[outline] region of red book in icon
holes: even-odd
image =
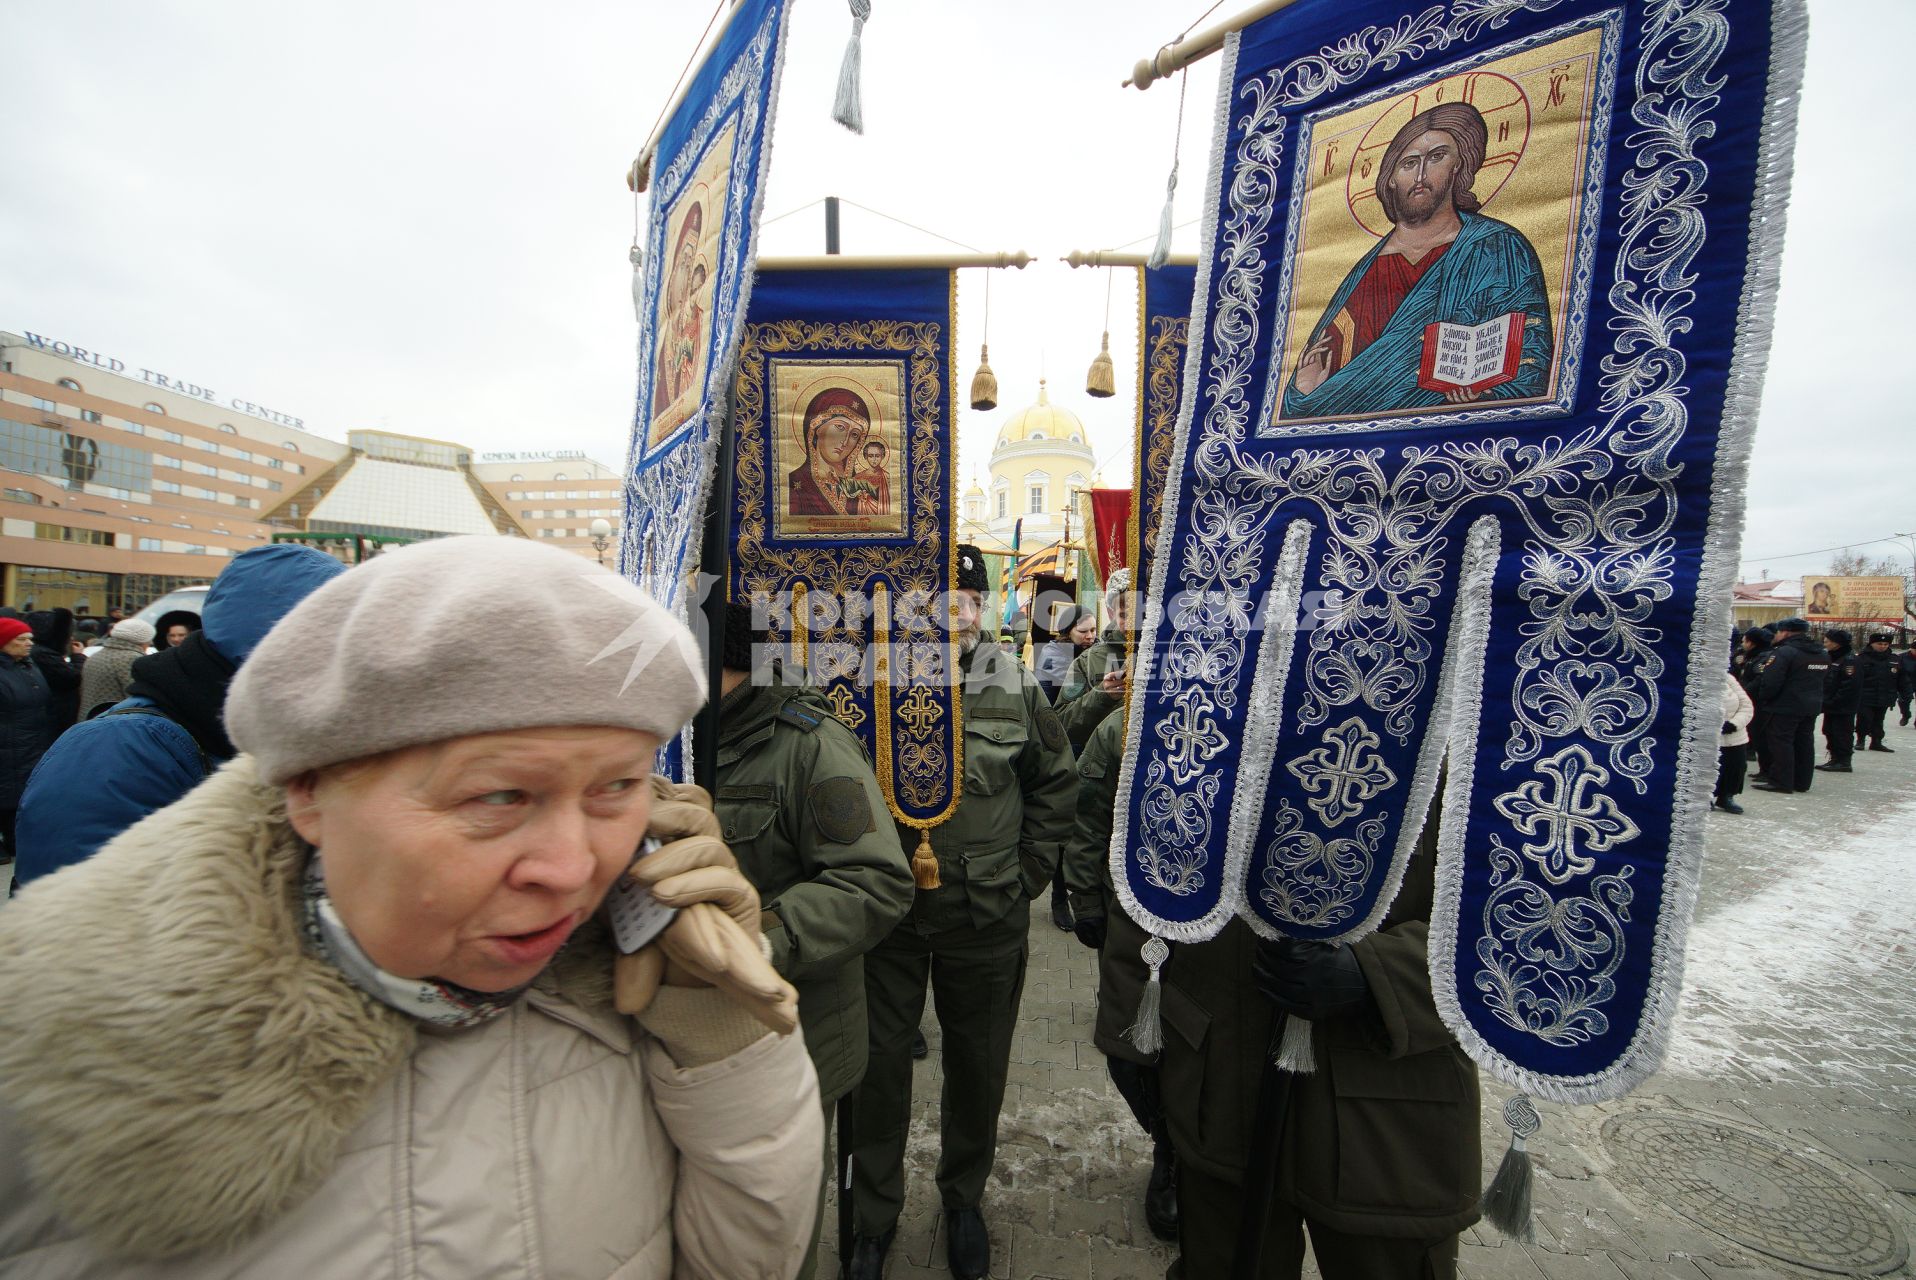
[[[1510,312],[1476,325],[1442,322],[1432,323],[1425,327],[1418,386],[1432,391],[1447,392],[1460,389],[1476,394],[1515,379],[1522,354],[1522,334],[1527,315],[1522,312]]]

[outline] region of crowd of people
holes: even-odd
[[[1715,808],[1737,815],[1744,811],[1737,799],[1748,783],[1756,790],[1787,794],[1809,791],[1817,773],[1851,773],[1857,752],[1893,753],[1886,740],[1888,711],[1900,708],[1899,726],[1910,726],[1912,698],[1916,698],[1916,637],[1899,644],[1894,633],[1879,630],[1867,636],[1860,652],[1849,629],[1829,628],[1818,639],[1804,618],[1790,617],[1768,626],[1752,627],[1736,636],[1725,690]],[[1820,717],[1826,759],[1816,762],[1816,726]],[[1758,771],[1748,775],[1748,758],[1755,755]]]
[[[1458,1235],[1479,1213],[1476,1073],[1437,1018],[1425,962],[1433,831],[1386,926],[1352,946],[1262,942],[1236,924],[1213,943],[1176,945],[1164,965],[1161,1047],[1136,1042],[1144,937],[1117,906],[1106,868],[1134,631],[1128,580],[1114,574],[1102,611],[1078,610],[1035,672],[985,633],[985,558],[962,546],[956,587],[965,786],[949,818],[924,831],[894,813],[863,745],[818,692],[759,660],[749,611],[733,607],[723,650],[713,791],[660,781],[651,762],[708,698],[691,634],[629,582],[565,552],[518,540],[449,537],[350,568],[310,548],[275,545],[234,558],[194,619],[118,620],[87,661],[60,618],[0,618],[6,840],[20,889],[0,921],[0,1272],[31,1276],[311,1275],[813,1276],[827,1186],[839,1178],[854,1280],[883,1275],[906,1197],[914,1075],[927,999],[941,1035],[935,1172],[947,1266],[961,1280],[993,1273],[994,1232],[984,1213],[1029,954],[1029,905],[1051,885],[1054,920],[1099,957],[1098,1046],[1155,1154],[1139,1188],[1146,1224],[1181,1249],[1174,1276],[1222,1275],[1246,1215],[1261,1225],[1260,1275],[1298,1276],[1308,1233],[1326,1278],[1454,1275]],[[1247,1189],[1249,1109],[1276,1024],[1306,1018],[1326,1070],[1289,1090],[1276,1175]],[[600,905],[614,887],[669,910],[661,933],[626,938]],[[568,616],[559,632],[510,627],[474,645],[469,619],[526,615]],[[1352,1106],[1367,1116],[1363,1143],[1338,1130]],[[605,661],[636,636],[638,660]]]

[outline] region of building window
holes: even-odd
[[[1008,513],[1008,491],[1000,490],[996,496],[996,516],[1001,519],[1006,517]]]
[[[1032,441],[1041,441],[1046,438],[1044,432],[1040,430],[1034,430],[1028,434],[1028,439]]]
[[[77,391],[81,390],[80,384],[74,379],[62,377],[58,380],[57,386],[67,389]]]
[[[284,464],[281,459],[268,457],[265,461],[266,466],[271,469],[282,469]]]
[[[153,489],[157,492],[176,495],[181,493],[181,486],[176,483],[164,480],[156,479],[152,482]]]
[[[1073,432],[1070,437],[1071,442],[1075,444],[1081,444],[1082,440],[1080,434],[1076,432]]]
[[[184,443],[184,437],[176,432],[161,428],[155,428],[153,434],[170,443]]]
[[[30,491],[9,487],[0,492],[8,500],[31,503],[38,505],[43,505],[43,499],[38,495]]]
[[[145,435],[145,427],[141,424],[134,421],[128,420],[118,424],[121,429],[132,434],[141,435]]]
[[[1027,487],[1028,501],[1027,514],[1033,516],[1045,514],[1046,493],[1043,485],[1030,485]]]
[[[133,522],[142,523],[152,523],[151,518],[139,515],[127,515],[125,518]]]
[[[163,540],[157,537],[141,536],[137,540],[137,550],[144,552],[155,552],[163,550]]]
[[[509,478],[513,482],[523,482],[526,478],[522,473],[515,473]]]
[[[183,465],[182,460],[165,455],[153,454],[153,461],[156,466],[171,468],[181,468]]]
[[[283,487],[281,483],[277,481],[266,481],[266,487],[272,492],[277,493],[282,491]]]
[[[143,406],[144,411],[155,414],[164,416],[166,412],[165,408],[157,402],[146,402]]]
[[[103,423],[103,417],[99,412],[88,409],[81,409],[80,414],[82,420],[89,423],[98,424]]]
[[[217,454],[220,452],[220,445],[216,442],[208,440],[196,440],[195,443],[201,450]]]
[[[237,434],[236,428],[232,425],[228,423],[219,423],[218,428],[222,433],[231,434]]]
[[[31,398],[33,407],[49,414],[57,413],[57,406],[53,401],[37,396]]]
[[[34,535],[36,539],[101,546],[113,546],[113,535],[106,531],[76,528],[62,525],[36,522]]]
[[[569,479],[568,473],[556,473],[553,477],[553,481],[565,481]]]
[[[188,486],[185,495],[209,501],[217,501],[219,497],[217,491],[201,487]]]
[[[186,544],[183,548],[184,553],[189,554],[196,554],[203,555],[207,553],[206,546],[198,544]]]
[[[300,452],[298,447],[293,441],[284,441],[282,447],[292,452],[296,453]]]
[[[182,521],[173,521],[170,527],[187,530],[192,530],[194,526],[191,523]]]
[[[219,473],[219,469],[215,466],[207,464],[194,463],[192,469],[198,474],[217,477]]]
[[[249,462],[254,462],[253,454],[249,451],[229,447],[227,451],[230,455],[239,460]]]

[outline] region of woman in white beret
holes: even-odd
[[[16,1280],[88,1277],[515,1278],[788,1277],[798,1269],[814,1216],[821,1113],[791,994],[759,949],[757,897],[721,841],[704,792],[650,778],[653,756],[705,700],[691,635],[643,592],[587,560],[518,539],[452,538],[402,549],[343,574],[301,602],[260,645],[232,683],[225,716],[240,756],[180,801],[140,822],[88,860],[38,881],[0,911],[0,1273]],[[601,902],[624,874],[679,911],[657,941],[619,958]],[[472,618],[565,617],[563,628],[496,627],[492,644],[469,644]],[[645,835],[664,844],[633,863]]]

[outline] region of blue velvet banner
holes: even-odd
[[[715,429],[736,355],[740,324],[751,294],[758,217],[767,170],[785,34],[787,0],[740,0],[725,29],[661,133],[655,152],[645,228],[637,391],[619,556],[620,570],[687,621],[694,606],[692,580],[715,460]]]
[[[1201,940],[1240,915],[1260,934],[1351,940],[1378,927],[1445,777],[1430,959],[1437,1004],[1465,1049],[1504,1080],[1560,1101],[1594,1101],[1628,1091],[1658,1064],[1674,1015],[1712,780],[1744,477],[1774,303],[1805,23],[1800,0],[1302,0],[1227,41],[1184,393],[1147,604],[1112,868],[1128,911],[1162,937]]]
[[[1174,445],[1188,345],[1189,319],[1196,272],[1192,265],[1168,265],[1159,269],[1138,268],[1140,339],[1134,461],[1135,499],[1126,564],[1134,569],[1133,589],[1142,592],[1148,584],[1148,569],[1155,552],[1166,480]]]
[[[947,818],[959,799],[963,763],[948,607],[954,572],[954,455],[951,350],[954,275],[947,270],[847,270],[762,272],[754,295],[741,351],[737,384],[732,599],[750,603],[777,656],[827,696],[839,717],[866,742],[893,815],[923,830]]]

